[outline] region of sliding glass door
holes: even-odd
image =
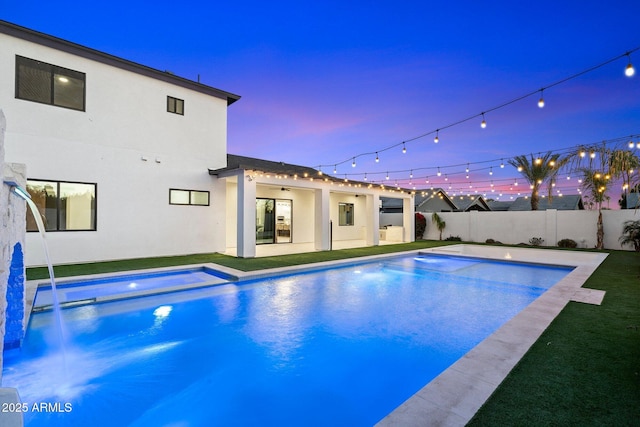
[[[287,243],[292,243],[292,200],[256,198],[256,244]]]

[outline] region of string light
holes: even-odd
[[[389,180],[389,174],[387,171],[386,176],[386,180]]]
[[[504,168],[504,163],[502,158],[501,161],[500,168]]]
[[[493,175],[493,170],[491,166],[490,168],[489,175]]]
[[[356,167],[355,157],[354,156],[352,163],[352,167]]]
[[[436,130],[436,135],[434,139],[434,143],[436,143],[436,145],[439,141],[439,130],[440,129]]]
[[[484,114],[485,114],[483,111],[482,116],[482,121],[480,125],[482,129],[486,128],[487,125],[486,122]]]
[[[441,175],[440,167],[438,167],[437,172],[437,176],[440,177]]]
[[[508,106],[529,97],[540,93],[542,99],[543,91],[567,82],[603,67],[627,55],[629,61],[624,74],[631,76],[635,74],[635,70],[632,65],[630,55],[636,51],[640,50],[640,46],[598,64],[545,86],[535,91],[525,94],[496,106],[490,108],[481,113],[482,117],[481,127],[486,128],[486,123],[485,114]],[[444,129],[456,126],[478,117],[478,113],[474,115],[464,118],[440,127],[436,131],[438,137],[439,129]],[[422,138],[433,133],[433,130],[403,141],[402,143],[403,147],[402,151],[406,154],[406,143],[412,141]],[[391,146],[377,151],[385,151],[398,146],[400,144],[395,144]],[[348,158],[343,161],[336,164],[346,163]],[[320,165],[324,167],[329,165]]]
[[[540,98],[538,102],[538,106],[539,108],[543,108],[545,106],[545,102],[543,96],[543,90],[545,89],[540,89]]]
[[[631,52],[627,52],[626,55],[627,56],[629,61],[628,64],[625,69],[625,74],[627,77],[631,77],[635,74],[635,70],[631,62],[630,53]]]
[[[407,151],[406,148],[405,142],[403,142],[403,146],[402,153],[405,154],[406,154]]]
[[[334,168],[333,173],[336,174],[337,172],[337,165],[334,165]]]
[[[379,163],[380,161],[380,157],[378,157],[378,153],[376,150],[376,163]]]

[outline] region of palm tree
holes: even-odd
[[[435,211],[432,215],[432,223],[434,223],[439,231],[440,235],[439,236],[439,240],[442,240],[442,233],[446,226],[446,223]]]
[[[626,244],[632,244],[636,252],[640,252],[640,221],[634,221],[628,220],[623,225],[623,233],[619,239],[622,247]]]
[[[587,150],[580,148],[577,152],[573,153],[569,156],[577,167],[582,176],[582,186],[598,210],[597,231],[597,240],[596,249],[604,249],[604,229],[602,217],[602,211],[603,203],[610,198],[607,194],[616,180],[622,178],[628,186],[630,178],[630,171],[636,163],[637,159],[635,155],[629,155],[626,150],[607,148],[604,143],[600,145],[592,147]],[[588,166],[582,166],[584,162]],[[588,156],[585,154],[589,152]]]
[[[548,152],[545,155],[535,158],[531,154],[530,158],[524,155],[517,156],[508,160],[508,163],[515,167],[529,183],[532,190],[531,197],[531,210],[538,210],[539,202],[539,191],[541,186],[547,182],[549,197],[551,197],[551,190],[556,177],[561,167],[567,163],[567,159],[561,158],[560,154],[555,154]]]
[[[638,174],[633,172],[640,168],[640,158],[632,152],[627,150],[618,149],[613,151],[609,163],[610,171],[613,176],[622,178],[623,197],[624,207],[621,202],[621,208],[628,208],[626,196],[628,191],[634,187],[633,181],[637,180]]]

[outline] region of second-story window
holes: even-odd
[[[167,111],[173,113],[181,115],[184,115],[184,100],[172,97],[171,96],[167,96]]]
[[[16,98],[78,110],[85,111],[85,85],[86,75],[83,73],[21,56],[16,56]]]

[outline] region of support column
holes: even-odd
[[[241,175],[238,175],[237,184],[237,256],[244,258],[253,258],[256,254],[256,181],[254,180],[243,171]]]
[[[372,195],[366,195],[366,208],[367,212],[366,235],[366,242],[367,246],[379,246],[379,235],[380,209],[379,211],[380,198],[378,194],[374,194]]]
[[[404,235],[403,242],[411,242],[415,241],[415,209],[414,196],[410,196],[409,198],[403,198],[403,219]]]
[[[315,204],[314,208],[315,216],[314,241],[316,250],[330,250],[331,246],[330,213],[330,193],[329,188],[323,188],[315,190]]]

